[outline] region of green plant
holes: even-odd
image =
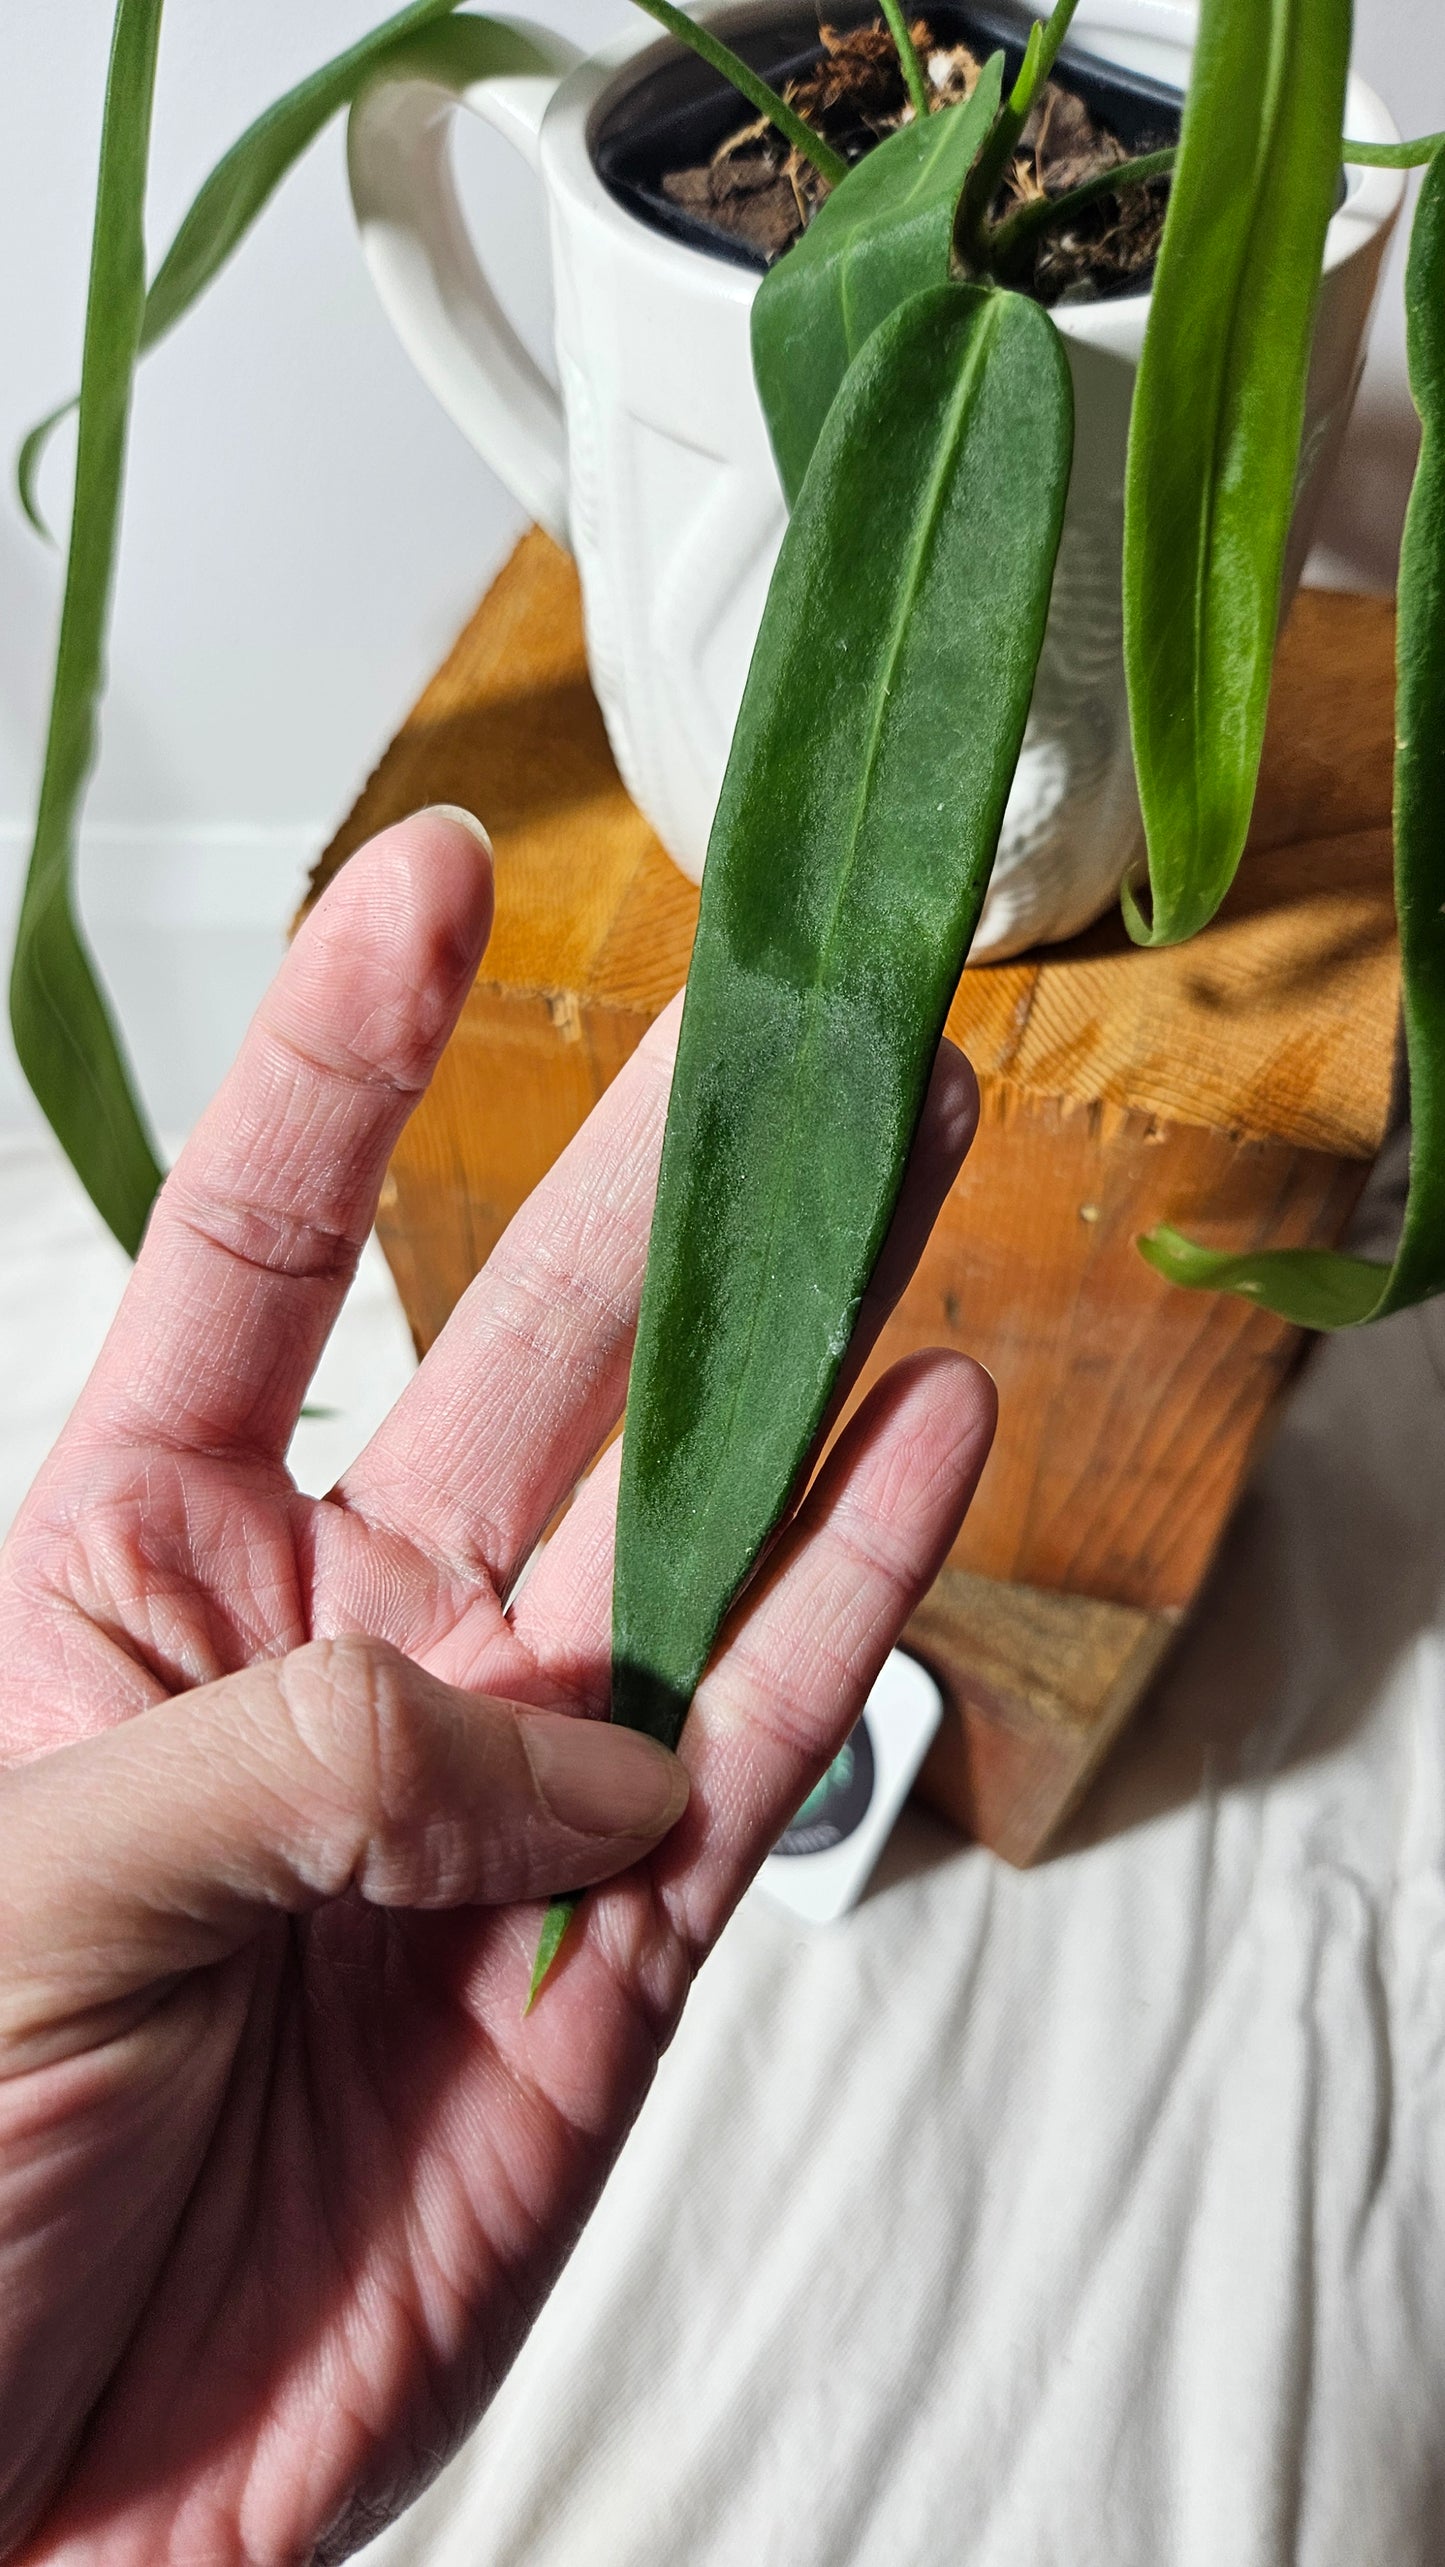
[[[930,1061],[985,890],[1038,656],[1070,459],[1068,381],[1053,323],[1020,288],[1040,236],[1097,196],[1172,177],[1130,442],[1124,602],[1131,717],[1148,851],[1147,879],[1124,893],[1130,932],[1158,943],[1191,934],[1215,913],[1241,855],[1257,778],[1321,253],[1343,159],[1429,164],[1408,269],[1411,382],[1426,430],[1401,566],[1396,859],[1416,1137],[1405,1236],[1392,1268],[1304,1251],[1232,1259],[1157,1229],[1140,1246],[1175,1283],[1244,1293],[1303,1325],[1351,1325],[1445,1288],[1445,591],[1445,149],[1439,136],[1389,152],[1342,136],[1351,0],[1205,0],[1181,141],[1056,198],[999,212],[999,182],[1069,28],[1075,0],[1034,26],[1011,88],[995,56],[967,103],[934,112],[899,0],[882,0],[914,118],[851,169],[786,99],[669,0],[637,0],[775,123],[831,190],[808,230],[765,278],[754,308],[755,373],[793,517],[773,583],[714,832],[679,1054],[625,1440],[616,1569],[615,1714],[673,1739],[721,1619],[807,1463],[894,1200]],[[17,1047],[38,1096],[105,1218],[134,1247],[159,1178],[156,1157],[73,913],[75,827],[93,752],[134,365],[228,258],[300,149],[378,68],[441,58],[480,71],[530,67],[526,37],[438,0],[417,0],[258,120],[207,181],[146,294],[140,229],[160,0],[117,0],[82,375],[75,499],[45,781],[11,984]],[[38,457],[58,412],[26,441],[20,479],[31,514]],[[558,1903],[538,1957],[544,1969],[569,1913]]]

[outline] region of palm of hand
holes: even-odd
[[[374,1881],[221,1935],[206,1966],[161,1970],[54,2057],[25,2062],[0,2085],[0,2239],[20,2235],[19,2284],[61,2311],[36,2363],[31,2437],[40,2484],[70,2470],[31,2556],[135,2562],[342,2556],[435,2471],[512,2359],[641,2101],[694,1969],[763,1851],[835,1748],[954,1525],[987,1439],[986,1404],[964,1367],[922,1363],[896,1378],[838,1450],[734,1624],[688,1727],[689,1810],[655,1856],[594,1896],[537,2013],[521,2018],[536,1907],[395,1905]],[[299,1496],[281,1459],[304,1387],[347,1282],[392,1142],[454,1019],[486,931],[485,880],[454,827],[430,820],[354,861],[298,946],[238,1069],[172,1182],[112,1341],[7,1550],[0,1586],[0,1756],[30,1759],[314,1638],[367,1631],[451,1685],[525,1705],[594,1713],[606,1706],[611,1469],[596,1471],[508,1614],[502,1603],[542,1529],[614,1422],[623,1394],[667,1073],[665,1042],[644,1051],[516,1225],[373,1445],[329,1500]],[[962,1138],[944,1113],[912,1221],[919,1232]],[[559,1886],[503,1868],[487,1893],[502,1902]],[[406,1802],[405,1755],[386,1786]]]

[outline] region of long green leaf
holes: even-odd
[[[948,279],[955,208],[968,170],[995,117],[1001,94],[1003,55],[989,60],[969,100],[901,128],[864,157],[825,201],[797,242],[763,278],[752,309],[752,349],[755,375],[787,499],[794,502],[828,410],[849,366],[872,331],[909,296]]]
[[[551,59],[523,29],[469,17],[438,26],[457,9],[460,0],[411,0],[411,4],[293,88],[252,123],[207,177],[185,215],[150,285],[140,343],[146,353],[177,324],[229,259],[292,167],[326,125],[380,69],[399,69],[417,45],[416,68],[461,77],[552,68]],[[50,435],[75,406],[74,398],[60,405],[27,434],[16,465],[20,500],[33,525],[45,532],[36,494],[38,472]]]
[[[1393,1266],[1321,1251],[1280,1251],[1241,1257],[1199,1249],[1171,1229],[1159,1228],[1139,1243],[1151,1263],[1174,1282],[1242,1294],[1299,1325],[1322,1328],[1359,1324],[1445,1291],[1445,157],[1442,151],[1430,165],[1416,214],[1406,284],[1410,382],[1422,425],[1422,443],[1402,543],[1399,584],[1395,806],[1396,903],[1400,924],[1412,1123],[1410,1186],[1403,1235]]]
[[[912,298],[868,338],[829,411],[775,568],[712,833],[668,1115],[624,1435],[613,1594],[613,1717],[674,1745],[721,1620],[795,1487],[820,1426],[892,1213],[945,1016],[984,898],[1041,648],[1072,453],[1072,390],[1060,339],[1039,307],[1007,293],[947,283]],[[577,1904],[566,1897],[548,1907],[527,2001],[533,2003]]]
[[[1261,753],[1286,541],[1292,515],[1313,324],[1325,235],[1336,201],[1351,23],[1350,0],[1203,0],[1193,69],[1132,415],[1124,551],[1125,652],[1135,755],[1148,847],[1151,917],[1147,930],[1126,893],[1131,933],[1165,944],[1191,935],[1211,917],[1234,875],[1248,829]]]
[[[783,1508],[816,1436],[894,1205],[945,1017],[983,901],[1041,646],[1071,453],[1072,394],[1060,340],[1043,312],[1019,297],[948,284],[915,297],[868,339],[831,412],[786,535],[756,649],[712,835],[667,1126],[624,1437],[614,1590],[614,1717],[674,1741],[724,1612]]]
[[[79,930],[73,896],[74,825],[97,748],[97,708],[104,681],[104,636],[112,586],[133,372],[144,310],[144,196],[162,0],[118,0],[106,92],[83,354],[75,498],[47,746],[35,834],[19,919],[10,988],[11,1021],[19,1060],[46,1115],[104,1218],[127,1249],[136,1250],[161,1172],[152,1140],[136,1102],[113,1024]]]
[[[147,295],[144,282],[144,196],[161,0],[119,0],[108,83],[83,357],[75,488],[61,626],[41,795],[11,974],[10,1005],[17,1052],[37,1099],[100,1212],[125,1247],[136,1249],[161,1175],[156,1150],[75,912],[74,863],[79,816],[95,759],[133,379],[138,357],[181,317],[236,247],[292,162],[324,123],[380,68],[434,70],[450,78],[552,68],[552,57],[521,30],[474,17],[438,26],[456,0],[418,0],[267,110],[229,152],[195,198]],[[33,478],[47,432],[64,409],[31,434],[23,451],[22,496],[34,517]]]

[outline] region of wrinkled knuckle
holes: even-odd
[[[907,1452],[893,1456],[890,1478],[879,1501],[865,1505],[846,1499],[840,1506],[834,1529],[854,1584],[877,1582],[889,1588],[908,1583],[913,1564],[909,1517],[916,1508],[923,1476],[918,1457]]]
[[[423,972],[411,977],[374,957],[360,969],[353,944],[341,943],[352,985],[350,1018],[344,1034],[336,1027],[322,995],[329,977],[328,960],[322,960],[319,975],[287,990],[287,1004],[269,1006],[265,1019],[268,1033],[294,1076],[409,1099],[425,1085],[437,1043],[434,1021],[437,1005]],[[333,949],[337,940],[328,933],[325,943]]]
[[[284,1662],[283,1693],[293,1728],[367,1833],[388,1832],[415,1807],[424,1764],[424,1723],[415,1699],[409,1662],[386,1643],[359,1632],[309,1643]]]
[[[769,1653],[756,1651],[741,1639],[730,1653],[729,1673],[735,1704],[734,1719],[773,1750],[798,1763],[816,1758],[818,1717],[814,1696],[816,1668],[812,1682],[779,1664]]]
[[[344,1230],[332,1230],[277,1207],[187,1186],[173,1192],[170,1208],[175,1218],[207,1245],[257,1271],[294,1280],[348,1281],[359,1253],[361,1240]]]

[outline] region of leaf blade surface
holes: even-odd
[[[944,1019],[981,906],[1032,689],[1069,471],[1073,405],[1059,336],[1040,309],[1012,295],[948,284],[913,298],[868,338],[830,413],[789,527],[764,617],[711,843],[673,1087],[624,1438],[614,1594],[614,1716],[674,1741],[721,1618],[783,1508],[820,1424],[894,1204]]]
[[[1351,21],[1350,0],[1204,0],[1133,409],[1127,474],[1124,562],[1125,652],[1135,756],[1148,848],[1151,919],[1146,929],[1130,893],[1124,902],[1131,933],[1153,943],[1177,942],[1208,922],[1233,877],[1248,828],[1261,754],[1284,559],[1293,509],[1314,317],[1326,231],[1336,202]]]
[[[762,279],[754,304],[751,324],[754,371],[787,500],[793,505],[832,398],[871,331],[912,294],[948,279],[955,210],[965,179],[998,111],[1003,69],[1002,54],[989,58],[970,99],[902,127],[865,155],[825,200],[802,235]]]

